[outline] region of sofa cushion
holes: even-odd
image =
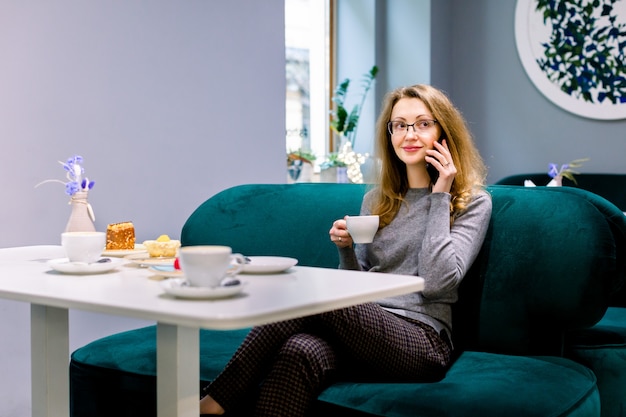
[[[603,318],[593,327],[570,336],[568,341],[566,354],[570,358],[589,367],[595,374],[598,380],[597,384],[600,391],[602,408],[602,417],[622,417],[626,411],[626,393],[624,389],[626,385],[626,308],[620,307],[610,307]]]
[[[73,352],[71,358],[73,362],[89,364],[95,367],[99,367],[142,375],[156,375],[156,326],[149,326],[142,328],[118,333],[97,340]],[[221,370],[248,333],[250,328],[222,331],[201,329],[199,334],[201,359],[200,364],[200,377],[206,381],[213,379]]]
[[[126,417],[156,416],[156,325],[119,333],[99,339],[72,352],[70,366],[70,415],[74,417],[103,417],[107,416]],[[200,386],[205,385],[219,373],[248,333],[249,328],[229,331],[200,330]]]
[[[597,415],[600,411],[600,402],[594,374],[583,366],[566,359],[554,357],[525,357],[467,351],[461,354],[441,381],[430,383],[359,383],[351,382],[335,383],[319,396],[320,401],[360,411],[370,415],[391,417],[396,416],[467,416],[498,417],[510,415],[519,416],[586,416]]]
[[[320,396],[320,409],[327,413],[329,409],[342,416],[348,413],[345,407],[367,415],[390,416],[432,416],[449,415],[496,416],[508,415],[531,416],[578,416],[599,415],[599,400],[594,374],[584,367],[566,359],[551,357],[532,357],[501,355],[479,352],[464,352],[455,362],[443,380],[433,383],[403,383],[339,382],[326,389]],[[81,398],[82,393],[88,394],[89,402],[81,402],[80,409],[71,411],[73,416],[104,416],[114,412],[123,416],[156,416],[156,325],[143,328],[120,333],[95,341],[76,351],[72,354],[71,384],[72,398]],[[232,331],[200,330],[201,385],[215,378],[228,361],[247,333],[248,329]],[[417,403],[415,398],[424,399]]]

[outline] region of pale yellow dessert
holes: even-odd
[[[180,240],[173,240],[167,235],[161,235],[155,240],[147,240],[143,242],[143,244],[151,257],[176,257],[177,250],[180,246]]]

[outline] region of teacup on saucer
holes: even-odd
[[[204,287],[190,286],[185,278],[173,278],[160,282],[165,292],[176,297],[191,299],[216,299],[229,297],[240,293],[247,284],[236,279],[238,283],[237,285],[228,285],[213,287]]]
[[[219,287],[223,279],[228,276],[232,276],[240,272],[246,262],[242,254],[232,254],[232,250],[229,246],[201,245],[199,246],[188,246],[180,248],[179,253],[179,259],[181,268],[186,278],[191,286],[200,287]]]
[[[91,263],[77,262],[73,262],[66,258],[61,258],[59,259],[52,259],[46,264],[56,271],[68,274],[80,274],[84,275],[89,274],[96,274],[110,271],[123,264],[123,260],[118,258],[102,258],[109,260],[105,262],[95,262]]]

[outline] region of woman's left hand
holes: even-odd
[[[449,193],[455,176],[457,171],[447,145],[447,141],[445,139],[440,143],[438,142],[434,142],[434,148],[426,151],[427,155],[425,160],[438,170],[439,174],[437,181],[433,186],[432,192],[444,192]]]

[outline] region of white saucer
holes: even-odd
[[[154,274],[159,276],[168,278],[177,277],[182,277],[183,275],[182,271],[178,269],[175,269],[173,265],[154,265],[147,268]]]
[[[227,286],[223,286],[214,288],[206,287],[199,287],[187,286],[185,278],[173,278],[161,282],[161,285],[165,292],[180,298],[195,299],[214,299],[230,297],[241,292],[246,285],[246,283],[242,281],[239,285]]]
[[[298,263],[297,259],[285,257],[263,256],[249,256],[249,263],[245,264],[241,273],[250,274],[269,274],[282,272],[294,266]]]
[[[147,252],[147,250],[143,244],[135,244],[134,249],[107,250],[102,253],[102,256],[113,257],[124,257],[128,255],[134,254],[143,253]]]
[[[151,256],[146,252],[123,256],[125,257],[123,258],[128,260],[132,263],[142,266],[153,265],[158,265],[165,266],[163,265],[173,266],[176,257],[149,257]]]
[[[48,266],[57,271],[68,274],[96,274],[110,271],[124,263],[122,259],[116,258],[109,258],[111,262],[99,263],[89,263],[91,264],[76,262],[70,262],[68,258],[60,258],[48,261]]]

